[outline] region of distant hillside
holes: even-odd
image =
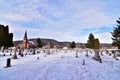
[[[52,39],[50,39],[40,38],[42,42],[42,45],[45,46],[50,44],[57,45],[59,47],[69,47],[70,43],[71,42],[60,42],[56,40]],[[112,45],[107,43],[101,43],[101,47],[105,47],[109,48],[113,46]],[[76,46],[80,48],[85,48],[85,44],[84,46],[85,43],[76,43]],[[22,42],[22,40],[17,40],[19,41],[15,41],[13,42],[15,46],[21,44]],[[33,38],[35,39],[30,39],[27,41],[31,42],[35,43],[35,42],[37,38]]]
[[[48,39],[40,38],[42,42],[43,47],[44,46],[47,45],[51,43],[55,45],[59,45],[61,43],[53,39]],[[22,40],[17,40],[19,41],[13,41],[13,42],[15,46],[21,44],[22,42]],[[33,38],[35,39],[28,39],[29,43],[30,42],[36,43],[35,42],[37,38]]]

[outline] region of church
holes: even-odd
[[[27,31],[25,31],[25,32],[22,43],[20,44],[20,48],[26,48],[27,49],[35,47],[34,43],[33,43],[29,41],[28,40],[27,35]]]
[[[30,46],[28,42],[27,33],[27,31],[25,31],[25,32],[22,43],[20,47],[21,48],[30,48]]]

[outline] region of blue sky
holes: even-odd
[[[119,17],[120,19],[120,0],[0,0],[0,24],[9,25],[10,29],[10,32],[13,32],[14,36],[13,40],[22,40],[24,35],[25,30],[27,30],[28,34],[28,38],[39,38],[37,37],[44,38],[48,38],[55,39],[59,41],[70,41],[83,42],[87,42],[88,36],[91,33],[93,33],[96,38],[99,38],[100,42],[103,43],[110,43],[112,42],[110,33],[117,24],[116,21]]]

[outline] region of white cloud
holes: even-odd
[[[106,33],[95,34],[95,37],[100,39],[98,40],[102,43],[112,43],[112,41],[111,37],[112,37],[110,33],[106,32]]]
[[[10,29],[10,31],[14,33],[14,40],[22,39],[22,38],[24,34],[24,30],[28,30],[28,34],[30,38],[35,37],[46,37],[56,39],[62,41],[73,41],[73,40],[81,42],[86,42],[88,37],[89,33],[93,32],[99,39],[100,37],[100,42],[111,42],[111,37],[109,31],[111,29],[105,30],[108,32],[102,33],[102,29],[99,28],[104,27],[111,28],[111,24],[112,26],[115,22],[114,20],[120,15],[118,14],[112,14],[109,12],[107,12],[108,7],[106,7],[106,4],[109,5],[108,3],[102,1],[98,1],[92,0],[93,1],[72,0],[57,0],[59,1],[53,0],[31,0],[33,1],[25,0],[17,0],[15,1],[10,1],[10,3],[7,3],[4,1],[1,2],[5,2],[4,5],[7,10],[5,12],[3,8],[0,12],[1,15],[0,16],[2,20],[0,20],[2,22],[11,26]],[[33,22],[39,25],[38,26],[30,23],[32,23]],[[24,25],[25,24],[29,24],[29,27]],[[87,27],[88,31],[84,31]],[[105,38],[103,38],[103,36],[108,36]],[[109,8],[113,9],[112,8],[111,5]],[[120,10],[116,9],[116,12]],[[37,28],[32,28],[34,27],[39,27]],[[95,30],[90,30],[93,29]],[[73,36],[76,35],[78,36]]]
[[[32,28],[22,27],[22,30],[20,26],[19,27],[17,26],[10,26],[10,32],[13,32],[14,36],[14,40],[22,40],[24,35],[25,30],[27,30],[28,34],[28,38],[30,39],[31,38],[39,38],[37,37],[44,38],[48,38],[55,39],[59,41],[73,41],[86,43],[88,39],[89,34],[85,35],[84,34],[79,36],[78,34],[78,36],[74,36],[73,34],[77,34],[78,33],[63,32],[55,32],[51,30],[45,29]],[[99,41],[102,43],[111,43],[112,42],[111,38],[111,34],[107,32],[106,33],[102,33],[94,34],[95,38],[99,38]]]
[[[22,14],[17,13],[19,14],[13,13],[15,14],[11,13],[7,13],[9,14],[4,15],[4,18],[9,21],[13,21],[17,22],[20,21],[24,22],[29,21],[29,17],[26,16]]]

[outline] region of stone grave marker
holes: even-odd
[[[6,67],[5,68],[11,67],[11,59],[9,58],[7,58]]]

